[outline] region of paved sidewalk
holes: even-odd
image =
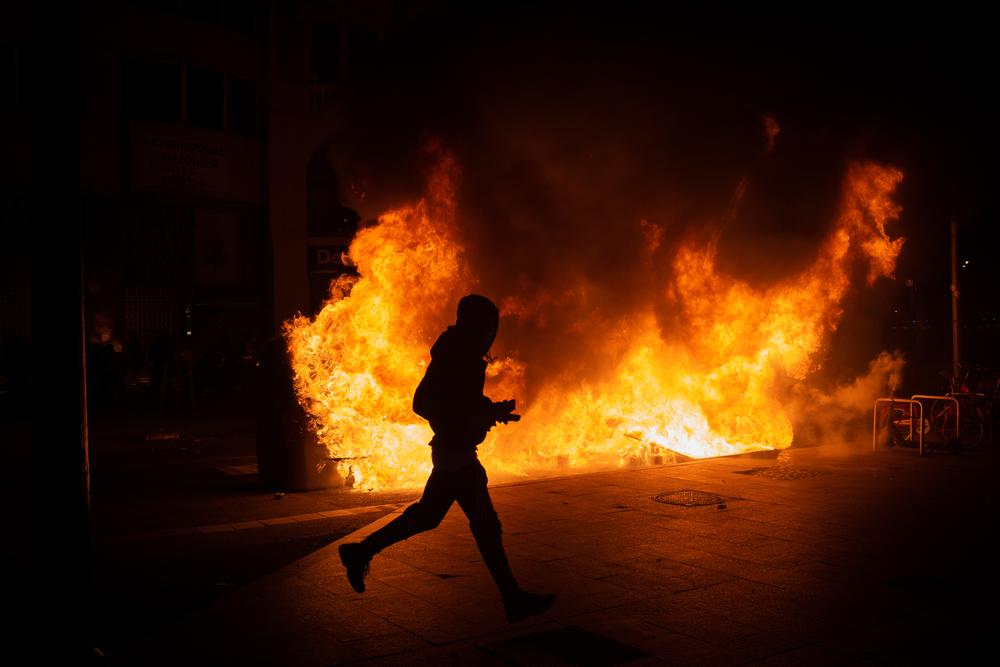
[[[500,603],[457,504],[438,529],[389,548],[373,561],[366,594],[358,595],[349,588],[334,543],[269,577],[235,592],[162,633],[141,639],[117,664],[331,665],[353,663],[388,665],[540,665],[913,664],[960,661],[985,647],[997,590],[992,571],[991,533],[996,525],[998,450],[988,448],[958,456],[942,454],[920,458],[909,448],[873,453],[860,444],[855,452],[825,447],[789,450],[776,457],[739,456],[656,468],[590,474],[492,487],[513,569],[524,587],[557,592],[558,602],[547,614],[512,626],[504,621]],[[710,504],[692,507],[655,502],[655,495],[699,491]],[[353,541],[392,518],[391,514],[345,539]],[[701,500],[696,494],[680,494],[680,499]]]

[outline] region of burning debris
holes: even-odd
[[[718,270],[716,259],[717,236],[665,247],[666,230],[653,222],[639,221],[644,246],[635,250],[635,270],[665,278],[651,289],[651,300],[611,320],[588,300],[590,287],[585,281],[561,294],[532,290],[511,280],[494,295],[503,306],[504,328],[562,326],[573,335],[591,329],[602,336],[589,350],[597,370],[585,376],[552,366],[537,373],[516,351],[489,364],[486,394],[517,397],[525,418],[516,429],[496,428],[480,448],[481,459],[496,472],[524,476],[550,471],[646,464],[790,447],[794,436],[786,392],[818,370],[830,334],[837,326],[855,260],[868,261],[867,283],[892,274],[903,240],[890,238],[885,226],[900,215],[891,195],[903,176],[898,170],[872,163],[852,165],[845,175],[840,213],[811,265],[800,273],[760,289]],[[377,225],[360,230],[348,252],[360,276],[340,278],[332,284],[330,298],[314,320],[298,315],[285,326],[298,398],[309,415],[317,437],[355,488],[372,489],[420,485],[430,471],[430,427],[411,411],[412,394],[424,371],[429,342],[451,316],[459,296],[482,284],[461,231],[455,200],[459,168],[454,157],[440,152],[424,198],[411,206],[385,212]],[[569,323],[546,319],[547,304],[578,308],[579,316]]]

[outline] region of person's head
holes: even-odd
[[[458,303],[456,326],[475,346],[477,353],[484,355],[488,352],[496,336],[499,323],[499,311],[496,305],[488,298],[477,294],[469,294],[462,298]]]

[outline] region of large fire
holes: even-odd
[[[487,394],[495,399],[518,398],[522,422],[493,429],[479,451],[490,471],[519,476],[627,465],[648,465],[675,459],[678,454],[696,458],[791,446],[793,430],[784,399],[789,386],[816,371],[831,331],[837,326],[855,258],[864,257],[869,262],[868,283],[892,273],[903,239],[890,239],[884,226],[900,214],[890,195],[903,177],[900,171],[867,162],[848,168],[839,217],[810,267],[798,274],[761,290],[718,271],[714,240],[684,242],[674,254],[669,279],[657,289],[659,302],[670,305],[677,326],[664,327],[652,303],[606,326],[604,348],[607,368],[597,380],[552,376],[530,389],[533,400],[525,406],[527,365],[513,355],[493,360],[488,369]],[[331,285],[331,297],[314,320],[299,315],[285,324],[297,392],[319,438],[354,488],[375,489],[421,485],[430,471],[430,428],[410,410],[413,392],[423,375],[434,338],[453,320],[457,299],[476,288],[478,279],[462,245],[455,195],[459,169],[453,157],[444,155],[429,177],[426,196],[414,205],[384,213],[377,225],[361,229],[348,250],[359,277],[341,277]],[[490,294],[502,307],[501,337],[506,324],[532,316],[537,294]],[[639,220],[646,243],[635,262],[652,262],[665,234],[661,226]]]

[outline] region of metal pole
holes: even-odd
[[[959,298],[958,259],[958,237],[957,222],[953,219],[950,224],[951,246],[951,282],[950,289],[951,293],[952,313],[953,365],[953,378],[958,381],[960,374],[960,355]]]

